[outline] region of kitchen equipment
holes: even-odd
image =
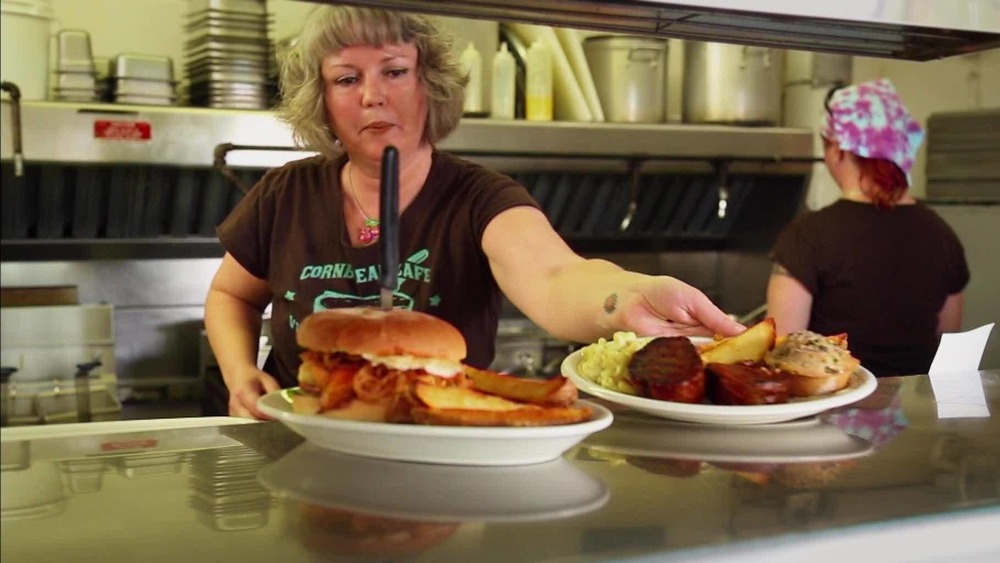
[[[174,82],[174,76],[173,62],[170,57],[132,53],[120,53],[110,61],[109,76],[115,79],[134,79],[165,82]]]
[[[69,492],[77,494],[95,493],[101,491],[104,475],[107,470],[107,460],[99,458],[94,459],[80,459],[64,460],[59,463],[60,469],[68,486]]]
[[[108,75],[106,79],[107,98],[114,103],[138,105],[175,105],[178,99],[175,87],[173,59],[163,56],[129,53],[121,53],[108,62]]]
[[[555,32],[576,78],[595,122],[602,122],[606,121],[590,68],[583,50],[583,40],[579,30],[563,27],[556,27]]]
[[[18,369],[10,366],[4,366],[0,368],[0,410],[0,426],[7,426],[9,422],[9,417],[11,406],[11,401],[10,376]]]
[[[528,49],[526,72],[526,105],[525,118],[529,121],[551,121],[553,117],[553,80],[552,75],[553,69],[552,54],[549,48],[541,40],[535,40]]]
[[[495,119],[514,119],[516,115],[515,111],[517,98],[516,93],[517,77],[515,59],[512,53],[508,49],[507,42],[502,42],[498,51],[493,58],[492,69],[491,117]],[[522,100],[523,98],[523,62],[521,66]]]
[[[114,373],[115,359],[114,306],[105,304],[5,307],[0,310],[0,356],[3,366],[17,366],[19,371],[11,377],[18,382],[71,379],[74,373],[73,367],[85,362],[100,361],[105,373]]]
[[[6,526],[9,521],[26,519],[47,518],[63,512],[67,507],[68,499],[58,466],[54,461],[31,463],[23,470],[4,471],[0,484],[0,514]]]
[[[636,36],[599,35],[587,38],[584,42],[584,49],[605,117],[609,122],[644,123],[658,123],[664,121],[666,102],[666,70],[668,42],[664,39]]]
[[[482,57],[476,48],[474,42],[470,41],[467,46],[462,52],[460,59],[464,71],[468,77],[468,82],[465,88],[465,94],[463,108],[464,115],[477,115],[483,113],[482,103],[483,99],[482,95],[483,75]]]
[[[685,42],[683,118],[686,123],[721,123],[755,125],[777,125],[781,122],[784,51],[768,48],[718,43],[696,42]]]
[[[553,110],[555,121],[594,121],[582,90],[574,74],[569,61],[553,29],[547,26],[513,23],[508,28],[513,32],[517,34],[526,46],[538,41],[544,42],[552,54],[553,72]]]
[[[45,100],[48,95],[50,34],[54,16],[54,10],[49,0],[1,0],[0,7],[0,75],[3,81],[17,84],[23,100]]]
[[[959,112],[932,113],[927,122],[927,199],[973,203],[1000,202],[1000,112],[998,108]]]
[[[379,241],[381,258],[380,301],[382,309],[388,310],[393,308],[393,294],[397,288],[399,261],[399,163],[398,149],[390,145],[384,149],[382,161],[380,187],[380,210]]]
[[[93,75],[96,71],[95,64],[93,58],[90,35],[87,31],[74,29],[61,29],[57,35],[56,72],[81,73]]]
[[[276,92],[273,49],[267,36],[271,22],[264,0],[206,0],[189,3],[190,10],[185,28],[185,72],[188,83],[187,97],[192,105],[233,109],[264,109],[268,107],[272,93]]]
[[[54,78],[56,82],[52,94],[54,100],[72,102],[95,102],[100,100],[101,94],[97,84],[95,63],[92,52],[90,35],[87,31],[75,29],[64,29],[59,31],[56,37],[56,49]]]
[[[448,3],[447,11],[452,18],[495,19],[500,13],[505,21],[534,22],[557,26],[594,29],[633,34],[659,34],[676,39],[754,44],[773,48],[831,52],[876,57],[926,61],[995,48],[1000,40],[1000,7],[996,0],[964,0],[957,4],[943,0],[932,2],[881,1],[820,2],[716,0],[579,0],[460,0]],[[390,5],[397,10],[432,13],[441,11],[439,3],[422,0],[353,0],[357,4]]]

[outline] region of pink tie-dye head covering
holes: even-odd
[[[835,91],[827,102],[827,112],[821,130],[821,135],[844,150],[862,157],[884,159],[894,163],[906,174],[908,181],[917,151],[924,138],[924,130],[909,114],[892,83],[884,78],[843,88]]]

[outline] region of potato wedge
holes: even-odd
[[[515,427],[561,425],[581,422],[591,419],[591,410],[587,407],[538,407],[529,405],[519,409],[502,411],[459,409],[445,409],[415,408],[412,412],[414,421],[420,424],[458,426],[496,426]]]
[[[415,394],[420,401],[429,408],[437,410],[447,409],[493,411],[510,411],[525,408],[527,405],[501,397],[480,392],[474,389],[450,386],[446,387],[437,386],[425,383],[417,383],[415,387]]]
[[[545,380],[532,380],[486,370],[467,367],[466,373],[472,382],[475,389],[512,400],[547,406],[565,406],[574,403],[578,396],[577,389],[573,383],[561,375]]]
[[[704,364],[715,363],[731,364],[743,361],[760,362],[765,354],[774,347],[776,339],[775,323],[773,318],[768,318],[750,327],[741,334],[713,342],[699,352]]]

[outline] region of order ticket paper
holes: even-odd
[[[929,374],[936,402],[939,418],[986,417],[990,415],[986,401],[979,370],[980,362],[994,324],[994,322],[963,333],[943,334],[940,344],[929,370]]]

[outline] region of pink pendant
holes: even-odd
[[[359,232],[359,241],[363,243],[371,243],[378,239],[380,234],[379,225],[378,221],[368,219],[363,226],[360,227]]]

